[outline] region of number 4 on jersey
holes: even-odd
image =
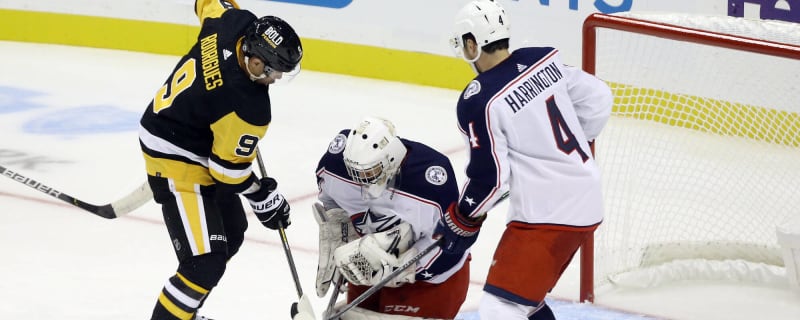
[[[573,152],[577,151],[581,157],[583,162],[586,162],[589,158],[586,152],[581,149],[580,145],[562,115],[552,95],[546,101],[546,106],[555,142],[559,150],[568,155]],[[474,129],[474,122],[469,122],[469,140],[471,148],[475,149],[480,147],[480,145]]]
[[[568,155],[575,151],[579,153],[584,163],[590,158],[580,147],[580,145],[564,119],[552,95],[546,101],[547,110],[556,144],[561,151]]]

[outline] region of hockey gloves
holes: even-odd
[[[438,224],[434,234],[441,235],[440,242],[440,246],[445,253],[450,254],[462,254],[473,245],[477,238],[483,221],[485,219],[485,215],[478,219],[474,219],[467,217],[461,215],[458,209],[457,203],[453,202],[448,208],[447,211],[443,213],[441,219]]]
[[[260,187],[258,191],[245,195],[249,202],[256,216],[263,225],[270,229],[276,230],[281,227],[285,228],[289,226],[291,222],[289,217],[290,207],[284,196],[276,190],[277,184],[275,179],[267,177],[260,178]]]
[[[409,262],[417,255],[418,250],[412,247],[414,242],[414,235],[411,225],[407,223],[402,223],[390,229],[382,232],[367,234],[360,238],[335,249],[333,255],[334,262],[342,274],[350,283],[362,286],[373,286],[390,276],[394,271],[408,263],[410,264],[385,285],[389,287],[397,287],[407,283],[415,283],[416,265]]]

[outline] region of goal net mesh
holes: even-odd
[[[595,234],[595,286],[612,283],[646,286],[665,281],[715,277],[762,282],[780,282],[781,254],[776,237],[776,227],[791,216],[800,214],[800,60],[607,28],[596,28],[595,74],[610,84],[615,97],[612,117],[597,141],[596,157],[603,174],[606,219]],[[791,44],[800,46],[800,24],[747,20],[742,18],[653,14],[624,14],[625,17],[685,27],[690,29],[675,28],[674,34],[693,33],[695,29]],[[731,262],[721,269],[708,269],[720,262]],[[777,276],[764,275],[764,268]]]

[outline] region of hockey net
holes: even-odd
[[[594,263],[594,287],[611,284],[645,287],[676,280],[723,279],[785,285],[781,252],[776,237],[776,227],[789,218],[800,214],[800,25],[729,17],[692,16],[673,14],[628,14],[621,15],[593,14],[584,23],[583,67],[609,83],[615,96],[612,116],[597,142],[596,156],[604,178],[605,220],[594,236],[594,259],[582,259],[582,264]],[[592,279],[592,268],[582,268],[583,281]],[[593,294],[582,287],[582,300],[592,300]]]

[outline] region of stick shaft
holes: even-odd
[[[278,229],[282,243],[282,247],[286,256],[295,285],[298,297],[298,298],[302,298],[303,294],[302,288],[300,284],[299,278],[294,261],[288,241],[285,231],[284,226],[279,222],[279,229]],[[256,157],[257,161],[260,171],[262,177],[267,177],[267,172],[259,150],[260,149],[256,149]]]

